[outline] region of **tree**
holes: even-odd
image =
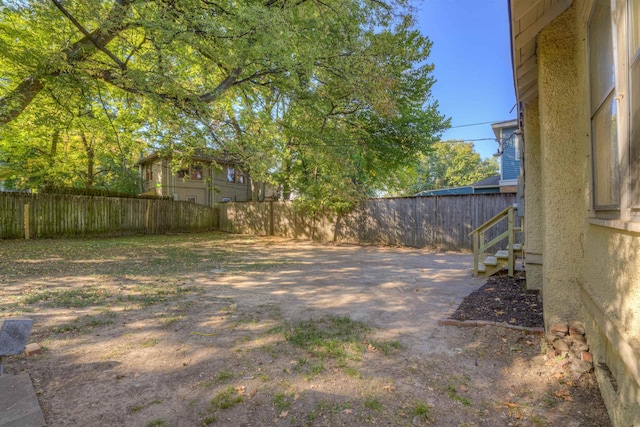
[[[466,143],[462,141],[444,141],[433,144],[431,153],[423,156],[416,166],[406,169],[402,180],[398,181],[399,192],[405,195],[411,195],[426,190],[455,187],[469,185],[498,173],[498,163],[496,158],[482,159],[479,154],[475,151],[473,143]]]
[[[367,195],[397,169],[417,159],[449,124],[437,111],[437,104],[430,95],[432,65],[426,63],[431,43],[414,29],[407,0],[335,0],[329,3],[315,0],[250,0],[239,2],[228,0],[120,0],[93,2],[50,0],[17,0],[0,5],[0,103],[0,121],[11,130],[0,130],[0,136],[22,134],[20,139],[40,146],[51,145],[57,130],[71,129],[86,153],[87,178],[91,184],[89,140],[95,142],[94,150],[123,140],[123,134],[134,134],[155,148],[174,149],[214,148],[240,158],[255,178],[274,181],[285,193],[293,191],[320,207]],[[52,121],[34,128],[23,125],[36,116]],[[13,137],[15,144],[5,151],[27,150]],[[114,127],[116,121],[127,124]]]

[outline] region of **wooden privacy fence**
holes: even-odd
[[[516,202],[516,194],[489,194],[483,195],[440,196],[402,198],[372,199],[361,203],[356,209],[345,215],[322,214],[310,217],[300,212],[296,212],[290,202],[244,202],[220,204],[219,230],[235,233],[278,236],[346,243],[396,245],[412,247],[428,247],[449,250],[473,250],[473,245],[469,233],[495,215]],[[486,236],[490,239],[506,230],[507,223],[494,228]]]
[[[0,192],[0,239],[63,237],[93,235],[111,236],[141,233],[152,234],[160,234],[168,232],[190,232],[217,229],[218,223],[217,209],[192,203],[161,199],[145,199],[49,194],[36,195],[21,193],[8,193]]]

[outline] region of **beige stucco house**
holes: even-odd
[[[520,127],[523,132],[523,165],[526,214],[525,239],[528,287],[543,291],[546,327],[576,320],[584,323],[601,392],[615,426],[640,426],[640,0],[509,0],[512,52],[516,90],[520,108]]]
[[[137,161],[141,180],[141,193],[169,196],[179,201],[188,201],[209,206],[223,202],[239,202],[264,200],[264,185],[256,185],[238,163],[228,160],[223,160],[217,157],[196,153],[177,170],[173,167],[171,158],[155,152]]]

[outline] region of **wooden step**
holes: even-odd
[[[500,250],[496,252],[495,257],[497,258],[504,259],[508,259],[509,257],[509,251],[507,250]]]
[[[495,266],[498,264],[498,260],[497,257],[493,256],[487,256],[484,261],[484,265],[489,266]]]

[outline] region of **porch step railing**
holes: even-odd
[[[514,207],[510,206],[499,213],[468,234],[472,237],[473,245],[473,260],[474,276],[489,276],[507,267],[509,276],[513,278],[515,267],[516,256],[523,254],[523,245],[515,243],[515,232],[522,231],[522,227],[515,227],[515,220]],[[486,242],[486,235],[489,230],[505,219],[507,220],[507,229],[499,235]],[[504,241],[506,238],[507,244],[506,249],[500,250],[491,256],[486,256],[487,249]]]

